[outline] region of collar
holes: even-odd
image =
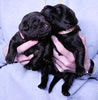
[[[76,26],[73,27],[65,31],[62,31],[57,34],[67,34],[71,32],[75,29]]]
[[[22,39],[24,39],[24,37],[21,32],[19,32]]]

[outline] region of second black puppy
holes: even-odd
[[[49,5],[43,8],[42,13],[46,18],[49,23],[51,24],[52,28],[52,32],[59,40],[64,46],[66,49],[73,53],[74,57],[75,57],[76,69],[76,73],[67,72],[67,71],[60,73],[59,71],[57,74],[53,74],[55,75],[53,80],[50,86],[49,91],[50,93],[55,83],[61,78],[62,78],[66,81],[65,82],[62,87],[62,92],[63,94],[68,96],[70,95],[68,91],[71,86],[73,82],[76,77],[84,75],[85,71],[84,66],[85,52],[85,48],[82,42],[82,41],[79,36],[78,32],[80,31],[80,27],[77,25],[78,21],[76,17],[74,12],[68,7],[64,5],[60,4],[59,4],[55,6],[51,6]],[[69,30],[69,33],[65,34],[63,33],[67,30]],[[61,32],[61,34],[58,33]]]
[[[34,56],[27,65],[23,66],[27,69],[30,69],[39,71],[40,70],[42,72],[41,83],[39,86],[41,88],[45,88],[47,84],[48,79],[48,75],[47,70],[48,72],[49,65],[48,63],[52,62],[51,56],[53,55],[52,52],[51,41],[50,37],[51,33],[51,27],[49,23],[47,22],[45,18],[41,13],[37,12],[32,12],[30,13],[23,17],[23,18],[19,26],[19,31],[14,35],[10,41],[7,57],[6,55],[6,59],[7,63],[14,63],[14,60],[17,54],[17,47],[27,41],[32,40],[36,40],[38,41],[38,45],[37,43],[36,45],[32,47],[28,50],[23,53],[27,56],[31,55],[29,54],[34,54]],[[44,79],[44,83],[43,81]]]

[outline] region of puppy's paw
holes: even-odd
[[[48,92],[51,93],[52,89],[50,86]]]
[[[6,59],[5,57],[7,63],[10,64],[14,63],[14,61],[13,57],[7,56],[6,55]]]
[[[31,70],[32,68],[33,67],[28,64],[27,64],[23,66],[25,67],[24,68],[28,70]]]
[[[70,93],[67,91],[69,90],[68,85],[64,83],[62,86],[62,94],[65,96],[70,96]]]
[[[46,87],[47,86],[43,84],[39,84],[38,87],[41,89],[45,89]]]
[[[80,68],[76,70],[77,75],[80,77],[84,75],[85,73],[85,69],[84,68]]]
[[[63,88],[62,90],[62,94],[65,96],[70,96],[70,93],[69,92],[64,90]]]
[[[38,69],[39,67],[31,63],[31,60],[28,64],[24,65],[24,69],[25,68],[29,70],[34,70],[32,71],[36,70],[34,71],[38,70],[36,71],[40,70]]]

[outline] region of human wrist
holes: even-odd
[[[96,70],[96,67],[93,60],[90,60],[90,66],[88,70],[87,72],[86,70],[86,73],[91,74]]]

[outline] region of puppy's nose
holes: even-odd
[[[49,27],[49,25],[47,23],[41,23],[41,26],[40,26],[43,31],[45,29],[46,31]]]
[[[45,24],[44,27],[46,29],[50,26],[47,24]]]

